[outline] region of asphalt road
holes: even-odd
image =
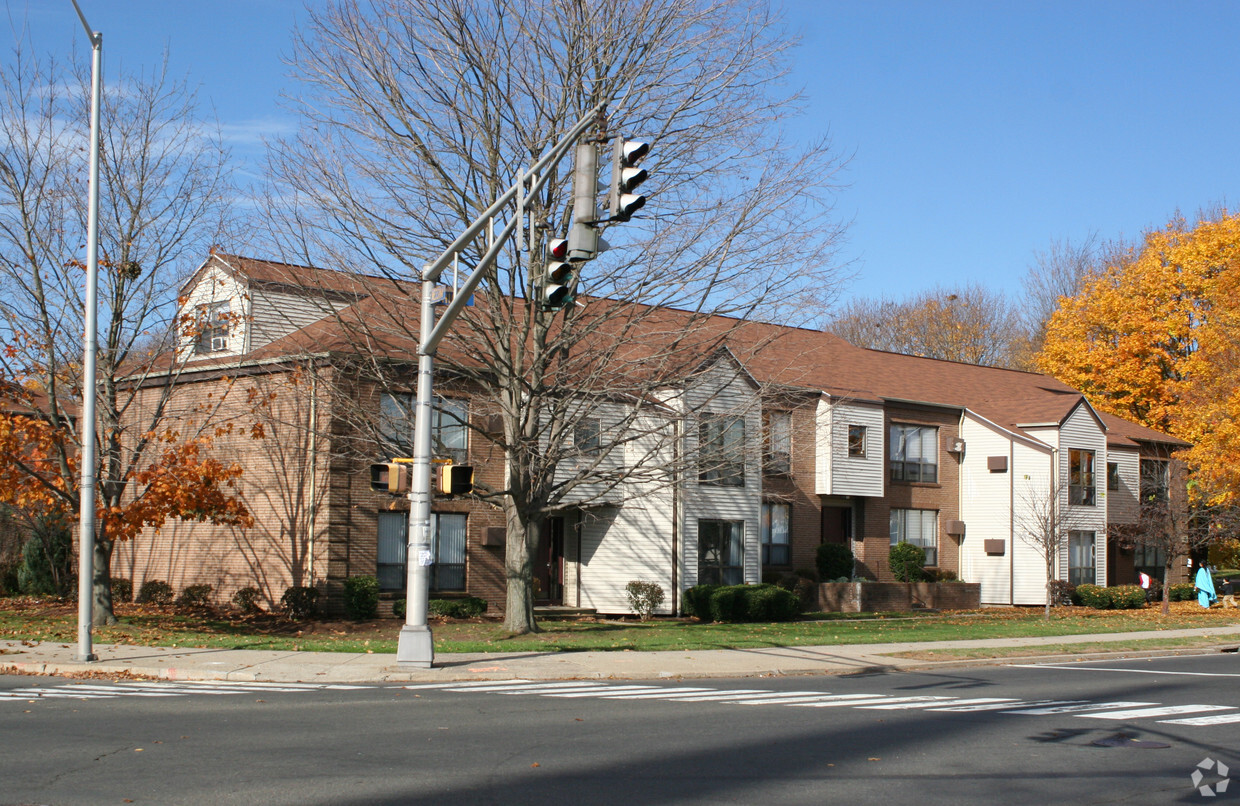
[[[1240,749],[1240,656],[1215,654],[1150,660],[971,668],[940,672],[679,682],[674,680],[356,686],[134,683],[25,677],[0,677],[0,804],[222,804],[663,803],[858,804],[900,802],[973,804],[1240,803]]]

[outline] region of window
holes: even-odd
[[[702,414],[699,427],[699,483],[726,486],[744,486],[744,463],[745,423],[741,417],[712,414]]]
[[[1068,582],[1075,586],[1083,584],[1094,584],[1096,580],[1095,535],[1094,531],[1071,531],[1069,535],[1069,547]]]
[[[744,521],[698,520],[698,584],[715,584],[734,585],[743,583]]]
[[[574,425],[574,448],[578,454],[586,456],[597,456],[600,451],[600,444],[601,422],[598,418],[586,418],[581,420]]]
[[[218,301],[196,306],[196,324],[198,331],[194,346],[195,354],[205,354],[226,351],[228,347],[228,339],[230,327],[230,303],[226,301]]]
[[[1139,573],[1144,573],[1154,578],[1161,580],[1165,569],[1166,555],[1165,547],[1139,544],[1134,547],[1134,569]]]
[[[934,510],[892,509],[890,513],[890,545],[906,542],[919,546],[926,552],[926,565],[933,566],[937,565],[937,530],[938,512]]]
[[[1107,488],[1108,492],[1114,492],[1120,490],[1120,483],[1119,472],[1117,463],[1107,462]]]
[[[441,591],[465,591],[465,564],[467,515],[459,513],[431,513],[434,564],[431,568],[430,589]],[[380,512],[378,518],[377,576],[380,590],[404,590],[406,586],[407,531],[409,514],[404,512]]]
[[[466,400],[436,397],[432,413],[432,453],[434,457],[451,459],[454,463],[463,464],[467,462],[468,450],[468,404]],[[382,451],[386,457],[413,457],[414,397],[408,393],[383,393],[380,398],[379,431]]]
[[[866,455],[866,435],[867,431],[866,426],[860,425],[848,425],[848,455],[851,457],[859,457],[864,458]]]
[[[782,503],[762,503],[761,535],[762,565],[787,565],[791,564],[789,540],[790,505]]]
[[[1096,504],[1095,477],[1095,472],[1094,468],[1095,456],[1093,451],[1077,449],[1070,449],[1069,454],[1070,467],[1069,486],[1069,504],[1091,506]]]
[[[789,475],[791,467],[791,413],[784,411],[766,411],[764,415],[764,471],[771,475]]]
[[[892,481],[919,482],[937,482],[938,431],[937,427],[902,425],[890,425],[890,448],[889,459],[890,477]]]
[[[1162,460],[1154,460],[1142,459],[1140,465],[1141,472],[1140,487],[1141,501],[1146,502],[1159,502],[1168,500],[1169,490],[1169,462]]]

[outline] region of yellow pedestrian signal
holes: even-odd
[[[410,487],[409,468],[407,464],[392,462],[385,463],[370,464],[370,485],[372,490],[396,494],[408,493]]]
[[[438,492],[445,495],[465,495],[473,492],[474,480],[474,471],[473,466],[449,464],[443,464],[438,467]]]

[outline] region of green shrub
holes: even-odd
[[[400,619],[404,619],[407,611],[406,606],[406,600],[402,598],[393,601],[393,617]]]
[[[487,602],[483,599],[471,596],[458,599],[431,599],[428,603],[428,615],[461,619],[472,618],[482,615],[487,610]]]
[[[288,616],[294,619],[310,618],[317,614],[317,607],[318,591],[315,587],[303,586],[291,586],[286,589],[281,598],[281,608]]]
[[[1110,601],[1110,608],[1123,610],[1130,609],[1140,609],[1146,606],[1146,591],[1138,585],[1119,585],[1103,589]]]
[[[683,595],[683,609],[686,614],[707,622],[711,620],[710,600],[713,593],[722,586],[711,584],[702,584],[687,589]]]
[[[19,592],[18,573],[18,567],[17,563],[13,563],[0,566],[0,595],[12,595]]]
[[[925,551],[921,547],[911,543],[902,542],[890,547],[888,559],[889,566],[897,581],[904,582],[915,582],[924,579]]]
[[[1170,585],[1169,597],[1169,601],[1191,601],[1196,599],[1196,592],[1195,586],[1191,583],[1178,583]]]
[[[213,591],[213,585],[205,584],[198,584],[190,585],[183,589],[176,602],[179,606],[190,607],[206,607],[210,605]]]
[[[260,603],[262,594],[258,587],[248,586],[240,589],[235,592],[231,600],[233,606],[245,614],[255,614],[261,612],[262,609]]]
[[[1112,605],[1110,597],[1105,592],[1105,588],[1094,584],[1083,584],[1076,586],[1074,594],[1076,602],[1082,606],[1097,609],[1109,609]]]
[[[792,593],[797,597],[801,611],[809,610],[813,608],[817,600],[817,589],[818,585],[814,573],[802,570],[792,574],[783,574],[776,583],[779,587]]]
[[[648,620],[656,609],[664,602],[665,594],[662,588],[657,583],[635,580],[629,582],[626,587],[626,596],[632,609],[642,621]]]
[[[28,539],[23,547],[16,574],[18,590],[29,595],[66,595],[72,587],[72,535],[66,530],[41,531]]]
[[[743,586],[721,586],[710,595],[710,620],[716,622],[742,622],[746,620],[747,603],[742,590]]]
[[[344,601],[346,614],[350,619],[357,620],[373,619],[377,615],[379,598],[379,584],[377,578],[372,575],[360,575],[347,578],[344,584]]]
[[[131,579],[121,578],[111,578],[111,592],[113,603],[120,602],[129,603],[133,598],[133,585]]]
[[[140,586],[136,600],[138,604],[148,604],[164,606],[172,603],[174,599],[174,590],[170,584],[162,580],[147,580]]]
[[[760,586],[747,586],[743,591],[743,597],[746,601],[746,621],[755,622],[772,622],[791,621],[801,613],[801,603],[795,594],[777,586],[758,585]]]
[[[851,578],[854,570],[854,556],[850,548],[845,544],[823,543],[816,550],[816,564],[819,578],[825,581],[837,580],[841,578]]]

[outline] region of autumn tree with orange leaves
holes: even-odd
[[[198,114],[192,90],[167,76],[166,65],[140,75],[121,75],[110,81],[102,97],[99,237],[100,253],[95,442],[97,527],[91,584],[95,624],[113,623],[110,566],[114,545],[174,517],[244,525],[251,517],[232,491],[241,467],[209,455],[220,400],[181,404],[172,395],[181,368],[158,355],[178,336],[173,304],[185,273],[222,233],[229,195],[226,152]],[[82,429],[78,417],[86,391],[82,387],[86,222],[85,185],[90,92],[88,72],[30,56],[19,41],[0,75],[0,401],[0,503],[20,519],[56,513],[68,525],[78,510]]]
[[[1116,259],[1090,279],[1076,296],[1065,298],[1049,324],[1045,345],[1037,360],[1042,370],[1083,391],[1096,407],[1180,438],[1194,445],[1180,456],[1191,467],[1194,498],[1211,506],[1240,502],[1240,217],[1222,212],[1190,226],[1182,217],[1145,236],[1142,246]]]

